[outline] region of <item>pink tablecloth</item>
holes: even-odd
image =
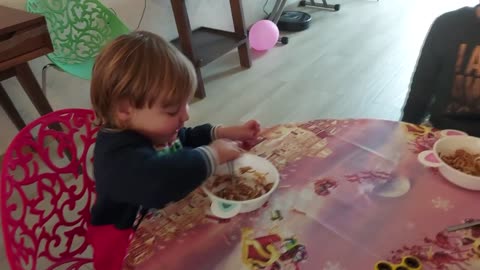
[[[263,269],[301,269],[324,270],[371,269],[381,260],[397,263],[403,256],[414,255],[420,259],[424,269],[480,269],[480,227],[451,233],[443,231],[447,226],[461,223],[468,219],[480,217],[480,193],[465,190],[451,184],[435,171],[424,167],[417,162],[416,157],[420,151],[430,148],[436,139],[436,133],[427,128],[385,121],[367,120],[323,120],[294,125],[283,125],[266,130],[262,140],[250,151],[267,158],[275,164],[281,173],[281,184],[269,203],[258,211],[238,216],[230,220],[218,220],[204,213],[209,201],[198,191],[185,200],[153,215],[143,222],[128,258],[129,265],[141,269],[209,269],[262,269],[250,263],[255,259],[268,265]],[[270,243],[274,250],[266,249]],[[275,214],[283,217],[275,220]],[[282,257],[274,256],[278,252]]]

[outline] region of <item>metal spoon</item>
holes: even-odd
[[[452,232],[460,230],[465,229],[476,226],[480,225],[480,220],[475,220],[467,223],[456,225],[451,226],[446,229],[448,232]]]

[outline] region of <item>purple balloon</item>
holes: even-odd
[[[250,46],[254,49],[260,51],[268,50],[275,46],[278,40],[279,36],[279,32],[278,28],[275,23],[269,20],[262,20],[255,23],[251,28],[249,34],[249,38]]]

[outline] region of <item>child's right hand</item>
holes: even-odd
[[[228,140],[221,139],[219,140],[215,140],[215,141],[211,143],[210,147],[215,150],[218,156],[218,160],[219,164],[222,164],[227,162],[238,158],[243,152],[243,150],[239,147],[238,143]]]

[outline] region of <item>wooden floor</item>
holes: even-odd
[[[256,53],[253,67],[249,70],[242,70],[238,67],[236,51],[231,53],[214,64],[205,68],[208,98],[192,105],[191,123],[196,124],[205,121],[231,123],[256,118],[266,125],[292,121],[300,121],[321,118],[378,118],[395,120],[399,119],[416,61],[426,33],[433,19],[444,11],[455,9],[469,4],[474,5],[479,1],[413,0],[382,0],[378,1],[357,0],[343,1],[341,11],[336,13],[310,9],[306,9],[313,17],[311,28],[303,32],[287,35],[290,39],[290,43],[282,47],[277,47],[262,55]]]
[[[311,28],[305,31],[287,35],[291,42],[285,46],[277,47],[264,54],[254,54],[253,68],[246,70],[239,68],[236,51],[231,53],[206,67],[203,71],[206,80],[207,98],[192,104],[190,125],[206,122],[217,123],[236,123],[254,118],[259,120],[265,125],[294,121],[324,118],[376,118],[397,120],[400,116],[412,73],[425,35],[433,19],[441,13],[467,5],[475,5],[479,1],[469,0],[382,0],[378,1],[358,0],[346,0],[342,1],[328,0],[342,4],[341,10],[336,13],[310,9],[306,9],[313,17]],[[62,88],[66,85],[71,88],[88,87],[88,83],[72,83],[70,76],[54,72],[48,91],[55,104],[64,104],[62,108],[74,100],[78,106],[89,107],[88,95],[76,96],[83,92],[75,89],[69,92]],[[8,269],[2,248],[0,246],[0,269]],[[51,93],[62,93],[57,96]]]

